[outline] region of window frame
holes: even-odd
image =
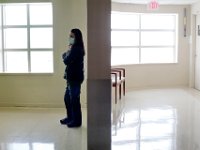
[[[54,53],[53,34],[53,6],[52,2],[43,2],[37,3],[39,2],[36,2],[32,3],[4,3],[0,4],[0,11],[1,11],[0,15],[1,20],[0,29],[2,33],[1,34],[1,42],[2,44],[0,50],[1,48],[2,54],[2,60],[0,60],[2,64],[2,71],[0,71],[0,75],[4,74],[6,75],[10,75],[37,74],[53,74],[54,72]],[[30,6],[34,4],[47,4],[51,5],[52,9],[52,22],[51,24],[31,25],[30,22]],[[5,53],[8,52],[24,52],[22,51],[27,52],[28,67],[27,72],[10,72],[6,71]],[[4,12],[4,6],[9,5],[19,5],[17,4],[22,4],[26,5],[26,21],[27,21],[26,25],[8,25],[4,24],[5,15]],[[20,29],[27,29],[27,48],[5,48],[5,34],[4,36],[5,29],[13,29],[11,28]],[[50,48],[31,48],[31,39],[30,30],[35,28],[48,28],[52,29],[52,47]],[[44,72],[32,72],[31,69],[31,52],[47,52],[45,51],[52,52],[52,71]]]
[[[134,65],[151,64],[174,64],[178,63],[178,32],[179,14],[177,13],[140,13],[128,12],[112,11],[111,14],[126,14],[131,15],[129,14],[138,15],[139,17],[139,27],[140,28],[136,29],[131,28],[133,29],[113,28],[111,26],[111,32],[114,31],[132,31],[139,32],[139,45],[137,46],[115,46],[111,45],[111,52],[112,50],[112,49],[121,48],[138,48],[139,50],[139,62],[137,63],[133,63],[127,64],[123,63],[117,64],[112,64],[112,59],[111,62],[111,66],[128,65]],[[160,15],[170,15],[174,16],[174,19],[175,25],[174,29],[142,29],[142,23],[141,19],[142,15],[147,15],[145,14]],[[169,62],[151,63],[142,63],[142,58],[141,54],[142,48],[173,48],[173,62]],[[142,45],[142,32],[146,32],[144,31],[149,32],[173,32],[174,34],[174,42],[173,46],[167,45],[163,46],[155,45],[157,46],[150,45],[146,46]],[[111,40],[112,42],[112,39]]]

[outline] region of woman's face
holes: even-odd
[[[75,42],[75,37],[74,33],[71,32],[69,36],[69,45],[73,45]]]
[[[70,38],[75,38],[74,32],[73,34],[71,31],[70,36]]]

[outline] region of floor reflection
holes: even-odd
[[[116,136],[112,136],[112,150],[200,150],[200,116],[199,118],[200,110],[200,92],[186,89],[158,89],[154,90],[147,90],[135,91],[126,94],[125,121],[119,129]],[[59,122],[60,117],[65,113],[65,109],[55,108],[41,108],[0,108],[0,116],[1,120],[0,125],[0,150],[87,150],[87,141],[86,110],[83,110],[83,127],[76,129],[70,129],[65,126],[61,126]]]
[[[59,119],[65,114],[65,109],[61,108],[0,108],[0,116],[1,120],[0,125],[0,150],[87,150],[87,137],[86,114],[86,109],[82,109],[83,119],[83,123],[81,128],[77,128],[71,129],[64,125],[60,125]]]
[[[2,143],[0,149],[1,150],[55,150],[54,144],[52,143]]]
[[[176,109],[170,108],[148,108],[150,109],[146,109],[136,110],[126,113],[125,119],[126,119],[125,123],[123,127],[118,129],[118,133],[117,136],[113,136],[112,140],[113,142],[113,150],[117,150],[122,148],[125,149],[125,148],[133,150],[172,150],[176,137]]]

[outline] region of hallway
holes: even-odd
[[[199,150],[200,129],[199,131],[200,121],[199,115],[200,111],[200,92],[186,88],[163,88],[161,89],[150,89],[134,90],[127,93],[125,99],[125,122],[123,123],[121,128],[118,128],[117,136],[112,136],[112,150]],[[60,108],[22,108],[18,107],[14,108],[2,108],[0,110],[0,116],[1,120],[0,127],[0,150],[69,150],[86,150],[87,139],[86,116],[86,110],[83,108],[83,125],[81,128],[73,129],[68,128],[59,124],[59,119],[64,116],[65,110]]]
[[[155,89],[137,90],[130,92],[128,92],[125,99],[126,103],[126,107],[125,122],[118,130],[117,136],[113,136],[112,141],[113,150],[120,150],[124,149],[129,150],[199,150],[199,141],[200,129],[199,131],[200,121],[199,115],[200,111],[200,93],[194,90],[189,89],[185,88],[174,88],[166,89]]]

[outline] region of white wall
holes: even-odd
[[[63,79],[64,67],[65,67],[62,61],[61,56],[65,49],[67,43],[69,33],[71,29],[77,27],[81,29],[83,33],[85,44],[87,43],[86,34],[87,36],[87,9],[86,4],[87,6],[86,0],[53,0],[53,12],[54,22],[53,20],[54,28],[54,73],[46,75],[44,74],[33,75],[29,74],[28,75],[24,74],[18,75],[4,75],[0,74],[0,106],[35,106],[60,107],[64,107],[63,99],[65,88],[65,80]],[[84,107],[86,103],[86,82],[83,83],[82,89],[81,100]],[[4,0],[4,2],[37,2],[40,0]],[[85,71],[87,71],[86,68],[85,66]],[[86,63],[86,57],[85,60]]]
[[[200,2],[197,3],[193,4],[191,7],[191,35],[192,41],[190,45],[190,87],[195,87],[195,62],[196,48],[196,44],[198,43],[195,43],[200,41],[196,41],[196,16],[200,15]]]
[[[194,14],[200,14],[200,2],[193,4],[191,10],[193,15]]]
[[[169,6],[165,5],[161,5],[158,11],[148,11],[146,5],[142,5],[126,4],[113,3],[112,6],[112,10],[115,11],[119,11],[145,13],[178,13],[179,15],[179,33],[178,40],[179,38],[178,53],[178,63],[176,64],[147,64],[135,65],[121,66],[126,68],[126,80],[127,88],[130,89],[137,88],[156,87],[177,86],[188,86],[189,82],[189,48],[190,50],[189,41],[189,37],[185,38],[183,32],[183,12],[184,8],[187,8],[188,23],[187,26],[187,35],[191,34],[190,33],[190,6],[172,5]]]

